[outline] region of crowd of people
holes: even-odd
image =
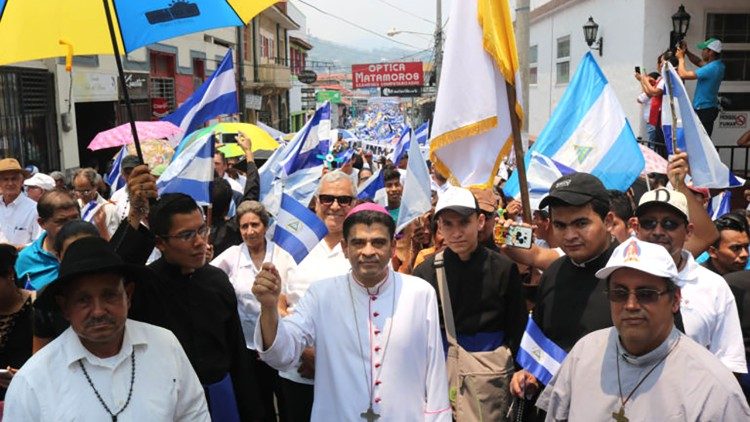
[[[396,224],[404,202],[404,181],[409,155],[394,163],[338,140],[331,151],[352,153],[342,162],[327,163],[308,208],[326,225],[326,235],[299,261],[269,236],[275,217],[260,199],[261,182],[250,139],[240,133],[237,140],[245,155],[240,161],[215,153],[210,215],[187,194],[158,194],[155,175],[133,155],[120,162],[126,186],[112,193],[94,169],[81,168],[67,178],[60,172],[32,174],[12,158],[0,159],[0,368],[3,417],[10,421],[79,420],[312,421],[641,420],[750,420],[750,272],[748,268],[750,214],[736,209],[713,222],[707,211],[707,192],[689,185],[689,159],[683,151],[672,155],[665,174],[642,176],[625,192],[607,190],[597,177],[581,172],[555,180],[529,225],[521,221],[522,204],[503,194],[504,179],[497,177],[492,187],[457,188],[431,166],[432,208],[396,233]],[[529,248],[512,246],[504,233],[520,227],[533,231]],[[381,192],[363,198],[360,189],[378,171],[385,183]],[[715,61],[722,44],[708,40],[703,51],[705,68]],[[524,354],[548,365],[551,353],[558,362],[541,372],[521,363]],[[655,97],[663,86],[642,76],[644,92]],[[682,76],[684,57],[695,56],[680,48],[675,56]],[[539,330],[548,343],[529,341],[530,330]]]

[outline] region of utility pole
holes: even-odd
[[[530,0],[516,0],[516,15],[515,30],[521,80],[522,106],[524,109],[523,131],[528,133],[529,109],[529,63],[528,59],[529,45],[529,33],[530,23],[529,19],[530,5]]]
[[[442,0],[436,0],[436,26],[434,38],[435,38],[435,67],[434,71],[435,77],[435,82],[436,88],[439,84],[440,72],[442,64],[443,55],[442,36]]]

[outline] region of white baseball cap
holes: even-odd
[[[680,288],[685,283],[678,279],[678,272],[676,266],[672,257],[667,250],[663,246],[656,244],[642,241],[633,236],[618,246],[613,252],[605,267],[600,270],[596,273],[596,277],[602,279],[606,279],[616,270],[622,268],[630,268],[659,277],[667,278]]]
[[[470,190],[463,188],[454,186],[449,188],[439,196],[435,211],[435,216],[437,216],[441,211],[448,210],[454,211],[464,216],[468,216],[476,213],[479,211],[478,204],[476,199]]]
[[[722,45],[721,41],[715,38],[710,38],[705,41],[701,43],[698,44],[697,47],[702,50],[705,49],[709,49],[715,52],[720,53],[721,53],[722,49]]]
[[[664,188],[659,188],[647,192],[643,194],[639,202],[639,204],[635,212],[635,216],[640,217],[645,211],[649,207],[655,204],[662,204],[674,210],[683,215],[685,219],[689,221],[689,213],[686,196],[680,192]]]
[[[41,173],[37,173],[23,182],[24,186],[33,186],[41,188],[46,191],[54,190],[55,186],[55,180],[48,175]]]

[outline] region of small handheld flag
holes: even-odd
[[[521,366],[539,380],[542,384],[547,385],[559,369],[567,354],[566,352],[546,337],[530,315],[521,342],[516,359]]]
[[[276,218],[276,225],[273,237],[273,241],[292,256],[298,265],[320,241],[327,235],[328,231],[324,223],[319,219],[317,215],[288,195],[283,193],[280,208]]]

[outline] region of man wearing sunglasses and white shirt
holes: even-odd
[[[639,223],[633,225],[640,240],[658,244],[664,247],[672,257],[677,268],[679,282],[683,285],[680,311],[686,335],[705,347],[733,372],[740,374],[747,372],[744,346],[737,307],[731,290],[721,276],[697,264],[691,253],[683,249],[686,239],[692,234],[693,225],[690,221],[687,200],[683,193],[661,188],[643,194],[635,213]]]
[[[341,244],[343,237],[343,223],[347,213],[355,206],[356,189],[350,176],[340,171],[335,171],[323,175],[316,193],[315,211],[317,215],[326,225],[328,233],[298,265],[289,255],[275,262],[282,282],[282,290],[279,299],[279,314],[282,318],[294,312],[294,307],[305,294],[313,282],[348,272],[352,267],[345,256]],[[299,366],[289,371],[280,371],[282,392],[285,398],[286,416],[290,422],[309,421],[312,412],[315,365],[315,348],[306,348],[302,354]]]
[[[750,419],[750,411],[738,384],[727,369],[711,353],[676,329],[673,315],[680,309],[681,289],[685,282],[679,275],[672,256],[658,245],[630,238],[614,250],[606,266],[595,274],[607,283],[607,296],[610,302],[611,316],[615,326],[590,333],[577,342],[537,401],[537,406],[547,412],[547,420],[595,421],[614,420],[619,422],[655,420],[722,421],[746,421]]]

